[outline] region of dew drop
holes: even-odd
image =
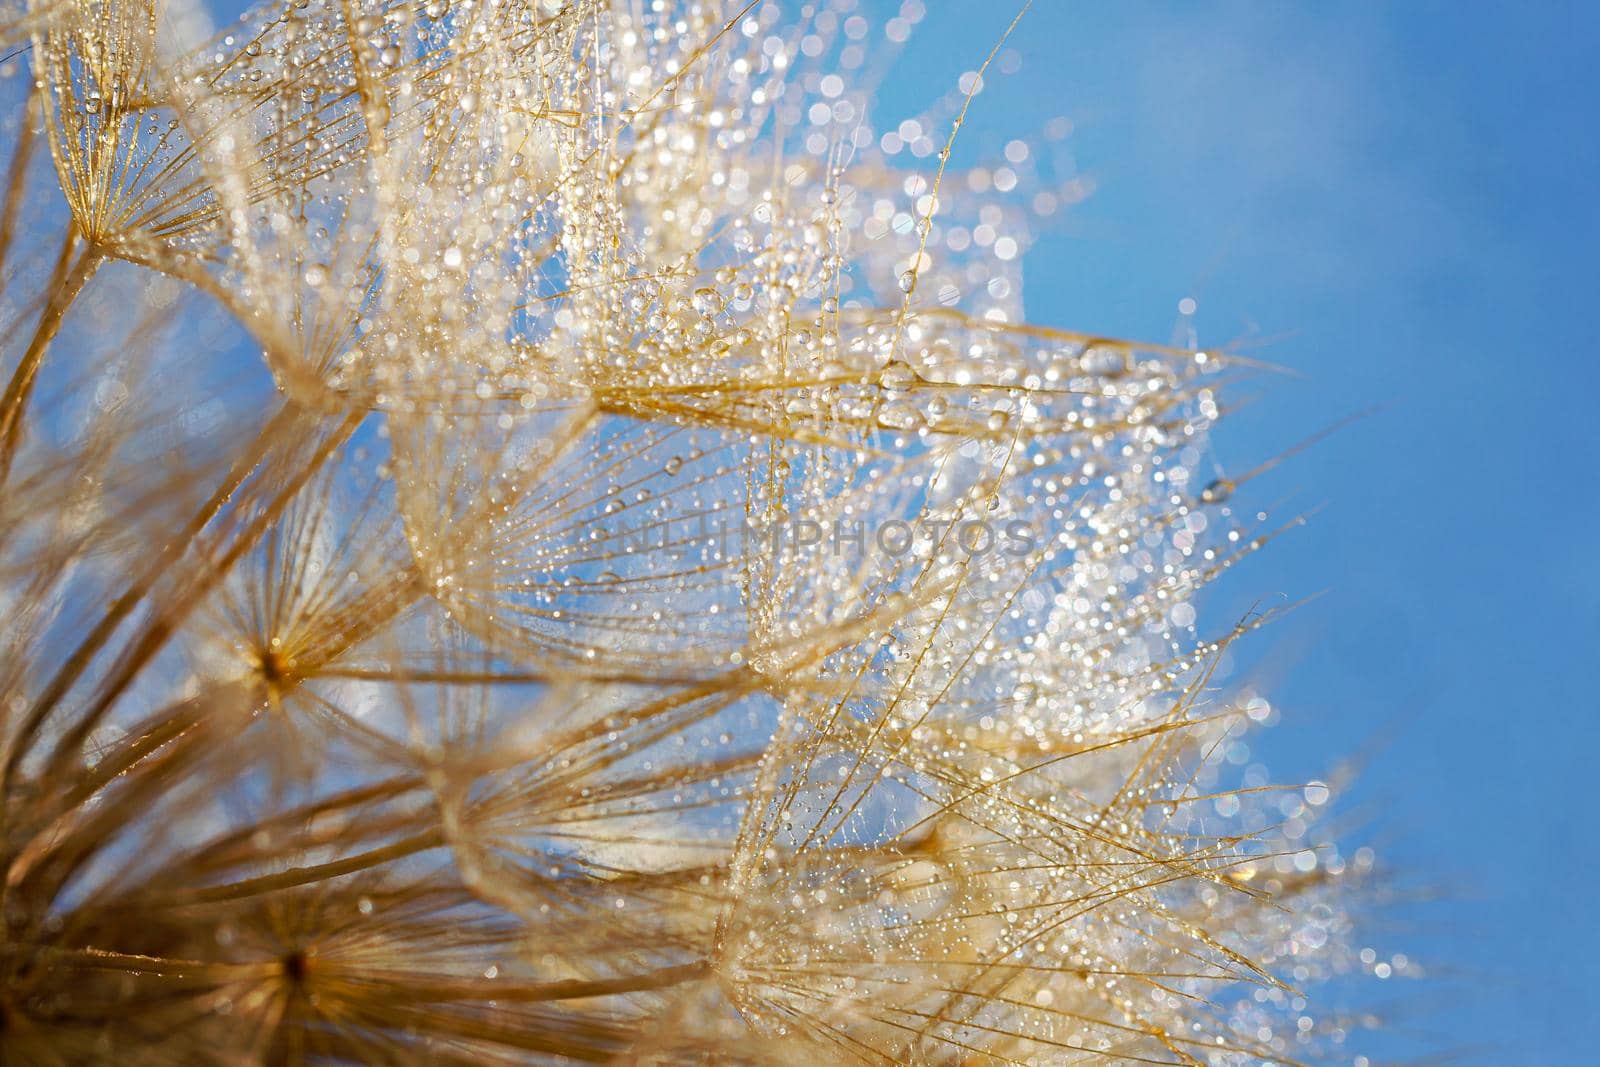
[[[904,360],[896,358],[885,365],[880,375],[880,384],[884,389],[892,391],[903,391],[911,388],[921,381],[920,375]]]
[[[721,296],[717,289],[709,287],[704,287],[695,290],[691,302],[694,309],[702,315],[709,316],[721,308]]]

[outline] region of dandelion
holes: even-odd
[[[9,1063],[1232,1063],[1336,1056],[1353,1022],[1305,991],[1373,965],[1351,939],[1371,858],[1345,858],[1315,822],[1332,793],[1231,782],[1223,753],[1263,706],[1214,677],[1228,645],[1265,620],[1201,632],[1196,593],[1277,532],[1229,503],[1251,475],[1211,482],[1197,467],[1239,359],[1024,325],[1018,264],[1035,198],[946,169],[987,63],[920,119],[875,137],[856,4],[615,3],[602,0],[266,0],[220,31],[183,2],[98,0],[4,7],[6,143],[0,246],[0,645],[0,1058]],[[923,8],[907,3],[888,36],[902,42]]]

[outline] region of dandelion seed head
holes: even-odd
[[[944,87],[924,113],[880,121],[865,70],[914,37],[927,5],[909,0],[878,26],[852,3],[265,0],[218,30],[191,4],[102,0],[3,8],[0,43],[29,40],[31,77],[4,84],[10,157],[0,245],[8,276],[0,426],[0,765],[6,940],[0,951],[0,1058],[22,1062],[595,1062],[1049,1062],[1080,1053],[1176,1062],[1244,1063],[1337,1053],[1349,1021],[1294,991],[1355,973],[1387,980],[1417,967],[1352,939],[1373,854],[1339,851],[1318,823],[1338,794],[1331,781],[1276,791],[1238,734],[1278,717],[1265,699],[1225,681],[1231,646],[1267,618],[1220,627],[1201,610],[1203,589],[1280,532],[1264,514],[1236,509],[1251,476],[1214,476],[1206,444],[1241,360],[1027,325],[1022,269],[1040,221],[1089,193],[1064,156],[1066,119],[962,169],[952,146],[1021,55],[1008,46]]]

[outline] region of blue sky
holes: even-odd
[[[1255,639],[1266,685],[1285,718],[1257,744],[1279,777],[1313,777],[1349,755],[1370,752],[1350,809],[1393,869],[1442,900],[1405,910],[1383,943],[1408,950],[1444,978],[1395,992],[1404,1037],[1472,1063],[1581,1062],[1600,1000],[1592,896],[1597,870],[1588,818],[1599,730],[1600,554],[1597,463],[1594,251],[1600,239],[1595,11],[1572,4],[1086,4],[1038,0],[1013,40],[1024,61],[1016,74],[992,78],[970,114],[956,161],[979,159],[1062,114],[1074,122],[1067,148],[1097,189],[1027,255],[1027,313],[1035,322],[1166,341],[1187,295],[1204,345],[1233,344],[1298,374],[1270,379],[1215,445],[1228,468],[1239,471],[1344,416],[1380,404],[1381,409],[1251,484],[1251,500],[1293,510],[1325,505],[1307,528],[1272,546],[1233,577],[1220,611],[1324,591],[1328,594]],[[1004,5],[938,0],[878,100],[879,128],[913,112],[978,63],[1013,13]]]

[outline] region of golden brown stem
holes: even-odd
[[[4,281],[3,267],[6,254],[10,247],[25,185],[27,168],[35,142],[34,122],[37,106],[37,96],[30,96],[22,121],[7,180],[7,192],[3,211],[0,215],[0,291],[3,291]]]
[[[75,227],[68,232],[49,285],[49,297],[34,333],[0,400],[0,486],[6,481],[14,454],[19,444],[26,408],[44,356],[59,330],[68,310],[104,258],[99,250],[92,246],[85,250],[72,265],[72,254],[79,242]]]

